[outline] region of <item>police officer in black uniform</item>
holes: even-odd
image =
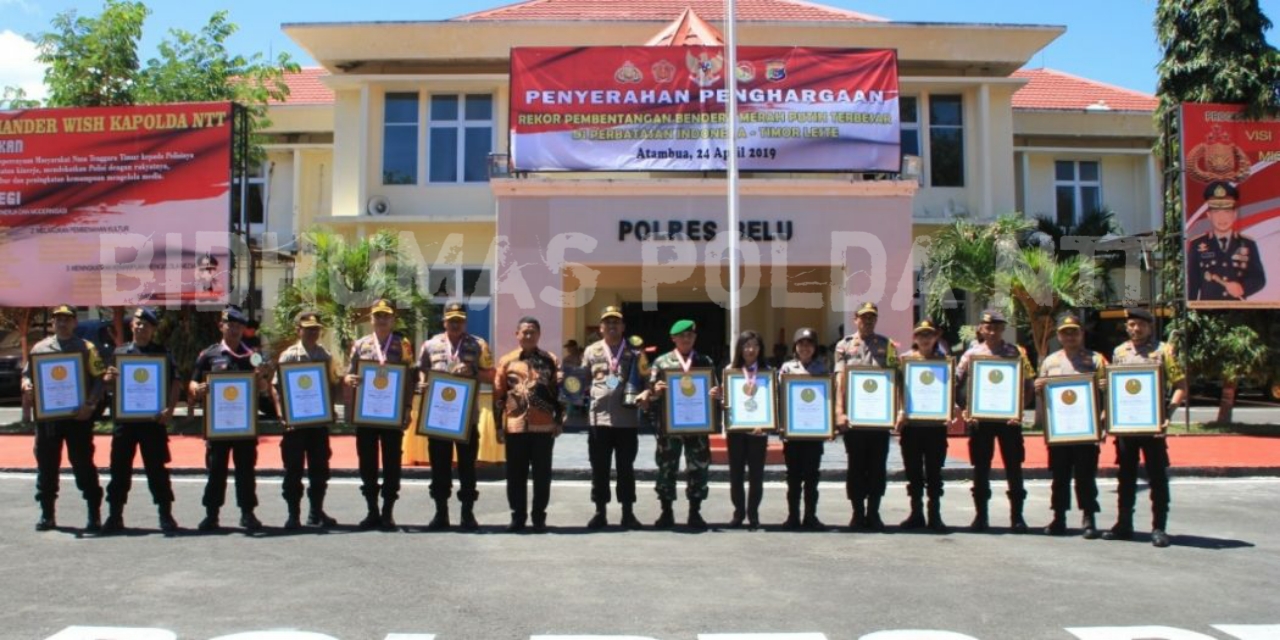
[[[55,334],[37,343],[31,348],[31,355],[59,353],[80,353],[84,356],[81,362],[87,392],[85,403],[73,417],[37,422],[34,451],[37,463],[36,498],[41,507],[41,515],[35,526],[37,531],[47,531],[56,527],[55,508],[59,487],[62,446],[65,441],[76,484],[88,505],[87,532],[98,532],[101,528],[101,505],[103,493],[93,459],[94,447],[92,414],[101,397],[104,366],[93,344],[74,335],[77,324],[76,310],[68,305],[59,305],[51,310]],[[29,397],[34,393],[32,365],[29,361],[22,371],[22,392]]]
[[[104,532],[117,532],[124,529],[123,514],[131,484],[135,451],[140,450],[149,488],[158,510],[160,529],[165,532],[175,532],[179,527],[172,514],[174,496],[167,464],[170,460],[167,427],[171,419],[181,388],[182,378],[168,349],[152,340],[159,321],[158,313],[150,307],[138,307],[131,322],[133,341],[116,349],[113,356],[157,356],[167,359],[170,379],[164,408],[153,420],[134,422],[115,422],[111,444],[110,463],[111,479],[106,490],[110,513],[104,525]],[[104,381],[110,386],[120,374],[115,364],[107,369]]]
[[[1217,181],[1208,185],[1204,194],[1212,230],[1193,239],[1189,244],[1187,254],[1188,270],[1188,296],[1189,300],[1220,301],[1244,300],[1260,291],[1265,285],[1266,279],[1263,265],[1256,242],[1251,238],[1236,232],[1238,188],[1227,182]]]
[[[198,524],[199,531],[215,531],[220,528],[219,513],[225,499],[229,460],[234,460],[237,505],[241,508],[240,526],[249,532],[260,531],[263,525],[254,514],[257,505],[255,468],[257,459],[257,437],[250,438],[206,441],[206,465],[208,476],[203,498],[207,516]],[[223,310],[219,323],[222,339],[199,354],[189,386],[189,396],[194,400],[203,400],[208,392],[207,374],[212,373],[239,372],[257,372],[263,357],[242,343],[241,339],[248,321],[242,310],[231,304]],[[268,387],[260,377],[255,382],[259,392]]]

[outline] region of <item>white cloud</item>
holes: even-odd
[[[37,49],[35,43],[10,30],[0,31],[0,86],[13,86],[22,88],[30,99],[43,99],[46,93],[43,81],[45,66],[36,61]]]

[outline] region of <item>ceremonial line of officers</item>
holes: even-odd
[[[674,348],[650,363],[640,346],[626,339],[622,311],[611,305],[600,316],[601,339],[584,349],[581,365],[589,372],[587,407],[594,514],[587,526],[594,531],[608,526],[612,465],[617,464],[616,497],[621,506],[621,527],[638,530],[634,468],[640,427],[647,416],[657,418],[656,491],[661,510],[653,528],[673,528],[680,457],[686,459],[687,526],[707,529],[700,507],[708,496],[709,436],[667,434],[661,403],[667,376],[714,363],[696,350],[697,326],[690,320],[677,321],[669,331]],[[425,342],[417,352],[418,392],[424,390],[427,371],[440,371],[492,384],[497,437],[506,447],[507,496],[512,515],[507,531],[546,530],[554,447],[565,417],[559,387],[565,379],[559,358],[539,347],[540,325],[535,317],[520,318],[516,331],[519,347],[493,363],[487,342],[466,332],[466,308],[455,303],[444,310],[445,331]],[[835,426],[848,454],[846,494],[852,505],[851,530],[879,531],[886,528],[880,514],[891,435],[898,435],[907,477],[911,512],[900,528],[948,531],[940,515],[948,424],[908,420],[903,411],[892,430],[849,429],[842,386],[847,368],[857,366],[898,367],[903,359],[946,359],[937,328],[927,319],[914,327],[912,348],[900,356],[895,342],[875,332],[879,309],[869,302],[856,310],[856,332],[837,343],[832,371],[817,357],[817,334],[806,327],[795,332],[791,357],[776,375],[835,376]],[[62,444],[66,446],[77,484],[88,505],[87,531],[121,531],[135,452],[139,448],[162,531],[174,532],[167,432],[182,380],[174,373],[168,406],[151,422],[116,423],[112,438],[107,520],[101,521],[102,491],[93,462],[92,412],[119,372],[75,334],[75,310],[65,305],[52,309],[54,335],[36,344],[31,353],[85,353],[88,402],[74,418],[39,422],[36,431],[38,530],[54,529]],[[1078,317],[1063,316],[1057,331],[1061,347],[1033,370],[1022,347],[1004,341],[1006,319],[996,310],[983,313],[976,342],[956,364],[956,420],[964,423],[973,470],[974,532],[989,530],[990,468],[997,443],[1004,463],[1012,533],[1025,533],[1022,421],[970,420],[963,392],[972,357],[987,356],[1022,359],[1026,391],[1040,391],[1048,377],[1093,373],[1102,381],[1107,359],[1086,348]],[[1064,535],[1073,479],[1085,538],[1132,539],[1138,460],[1145,460],[1152,511],[1152,544],[1168,546],[1169,460],[1163,430],[1159,435],[1115,437],[1120,482],[1117,521],[1108,531],[1099,531],[1096,477],[1101,442],[1050,446],[1053,515],[1046,534]],[[307,526],[330,527],[338,524],[324,509],[331,451],[328,427],[294,428],[286,423],[281,445],[288,530],[302,527],[303,470],[309,478]],[[367,514],[358,525],[365,529],[396,529],[394,511],[401,485],[402,431],[356,425],[356,445]],[[236,499],[243,529],[259,531],[255,482],[257,438],[207,441],[203,531],[219,530],[231,459],[235,464]],[[428,438],[435,512],[427,530],[449,529],[454,457],[459,478],[460,528],[478,530],[475,514],[479,407],[474,408],[467,441]],[[241,341],[247,319],[237,307],[228,307],[220,317],[221,340],[201,353],[186,388],[194,403],[205,398],[210,372],[258,372],[259,390],[280,405],[280,392],[261,356]],[[759,527],[768,431],[730,431],[728,438],[733,527]],[[787,529],[825,529],[816,515],[823,441],[785,439]],[[408,364],[413,353],[412,342],[393,329],[396,311],[391,301],[377,300],[371,309],[372,332],[354,343],[346,376],[331,381],[335,389],[359,387],[358,362]],[[1114,350],[1115,364],[1159,364],[1171,389],[1170,408],[1186,398],[1185,382],[1168,346],[1153,337],[1150,311],[1129,309],[1126,326],[1130,340]],[[298,342],[280,354],[279,363],[330,362],[332,356],[318,343],[324,325],[318,313],[306,311],[296,317]],[[740,334],[730,367],[752,380],[773,374],[762,354],[764,341],[757,332]],[[132,315],[133,340],[114,355],[170,355],[152,340],[159,317],[145,306]],[[23,391],[32,392],[30,366],[23,373]],[[718,384],[707,392],[715,403],[724,401]],[[534,489],[530,510],[527,485],[531,470]]]

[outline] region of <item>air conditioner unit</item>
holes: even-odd
[[[391,207],[389,199],[384,196],[375,196],[369,199],[366,208],[366,213],[371,216],[384,216],[391,214]]]

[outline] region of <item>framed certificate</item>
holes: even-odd
[[[904,383],[904,410],[909,421],[948,422],[952,419],[954,402],[953,361],[949,358],[942,360],[910,359],[903,361]]]
[[[1046,421],[1045,436],[1048,445],[1071,444],[1097,442],[1100,436],[1098,409],[1096,401],[1096,382],[1093,374],[1058,376],[1047,378],[1043,391]]]
[[[404,429],[404,417],[406,385],[408,367],[404,364],[381,364],[371,361],[359,361],[357,371],[360,381],[355,393],[355,397],[352,422],[358,426],[397,429]]]
[[[782,436],[787,439],[830,439],[834,433],[834,394],[832,378],[825,376],[789,375],[780,377],[780,395],[783,408],[782,417]]]
[[[561,398],[564,403],[570,406],[586,406],[586,393],[589,388],[590,374],[586,367],[563,367],[563,380],[561,384]]]
[[[478,384],[474,378],[463,377],[437,371],[428,371],[417,428],[418,434],[434,438],[441,438],[459,441],[467,441],[471,438],[472,418],[477,396]]]
[[[970,363],[970,371],[968,376],[969,410],[970,417],[981,420],[1021,420],[1023,412],[1023,375],[1021,358],[1002,358],[987,356],[974,356]]]
[[[121,355],[116,357],[116,367],[118,371],[115,383],[114,420],[123,422],[136,421],[156,422],[159,414],[167,407],[171,376],[168,358],[161,356]]]
[[[84,382],[84,370],[85,362],[83,353],[50,353],[31,355],[31,370],[34,389],[35,419],[39,421],[74,417],[85,403],[87,391]]]
[[[208,391],[205,401],[205,437],[210,440],[221,439],[244,439],[257,437],[257,401],[256,374],[251,372],[240,373],[211,373],[207,375]]]
[[[285,420],[289,426],[295,428],[325,426],[332,424],[335,418],[332,404],[328,362],[296,362],[280,364],[277,372],[281,394],[281,402]]]
[[[715,386],[713,369],[708,368],[691,368],[688,372],[676,371],[663,371],[668,386],[664,398],[664,415],[667,434],[673,436],[710,434],[716,432],[716,414],[708,391]]]
[[[777,425],[774,379],[769,371],[760,371],[752,381],[740,370],[726,370],[724,374],[724,387],[726,394],[727,431],[751,431],[757,429],[773,430]]]
[[[1108,394],[1107,414],[1110,432],[1118,436],[1133,435],[1152,435],[1158,433],[1165,419],[1163,371],[1159,365],[1121,365],[1107,368]]]
[[[871,429],[892,429],[896,423],[897,406],[896,371],[892,369],[864,366],[851,366],[845,370],[845,413],[848,419],[850,428]]]

